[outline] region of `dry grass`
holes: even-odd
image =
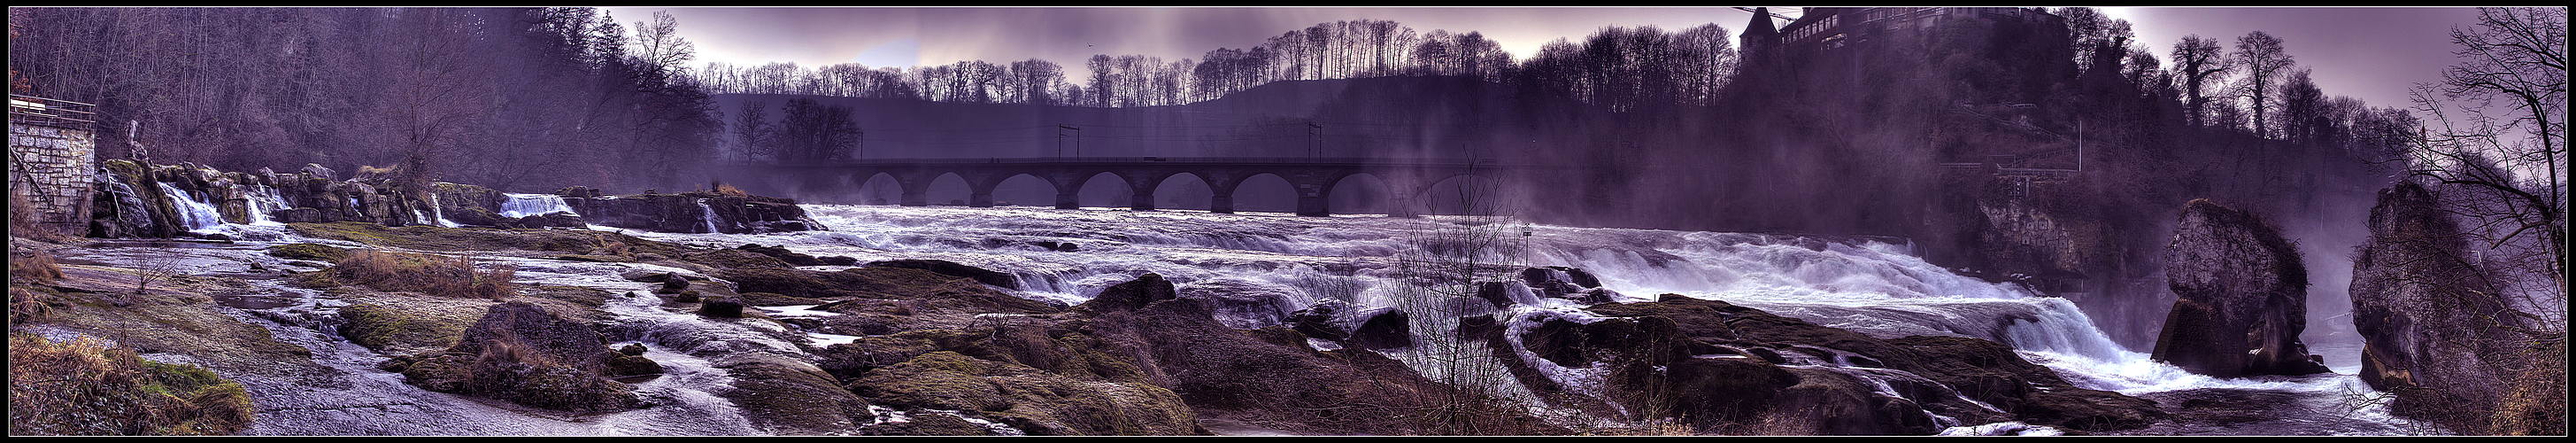
[[[13,333],[9,339],[9,427],[12,434],[61,435],[225,435],[241,431],[251,422],[253,410],[244,387],[197,366],[154,363],[140,359],[134,351],[85,338],[69,342],[55,342],[33,334]]]
[[[720,195],[735,196],[749,196],[753,195],[732,185],[719,183],[713,186],[711,191]]]
[[[515,268],[505,265],[486,270],[476,268],[471,257],[388,252],[356,249],[335,264],[331,275],[341,283],[361,285],[389,291],[411,291],[447,297],[496,299],[516,295],[516,286],[509,281],[515,276]]]
[[[8,266],[11,284],[19,284],[50,285],[61,279],[63,275],[53,255],[46,251],[33,249],[18,251],[11,251]]]

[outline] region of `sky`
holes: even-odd
[[[805,67],[854,62],[873,67],[932,65],[974,59],[1002,61],[1042,58],[1065,66],[1074,77],[1082,71],[1081,62],[1093,54],[1144,54],[1172,60],[1194,58],[1219,47],[1246,48],[1287,31],[1329,21],[1353,19],[1393,20],[1425,34],[1435,29],[1481,32],[1517,57],[1527,58],[1545,43],[1559,38],[1578,39],[1602,27],[1654,25],[1671,31],[1713,22],[1740,33],[1751,13],[1728,7],[1464,7],[1460,8],[1292,7],[1086,7],[835,8],[615,7],[607,9],[624,23],[645,20],[654,11],[669,11],[679,22],[681,35],[697,45],[700,62],[743,64],[794,62]],[[2131,21],[2139,38],[2164,58],[2174,41],[2193,33],[2232,44],[2236,37],[2258,29],[2281,38],[2300,66],[2314,68],[2313,78],[2330,94],[2357,97],[2375,106],[2405,106],[2410,84],[2438,80],[2440,68],[2451,63],[2449,29],[2473,23],[2476,13],[2472,8],[2393,8],[2371,7],[2302,8],[2109,7],[2106,15]],[[1784,15],[1796,16],[1798,7],[1770,7]]]

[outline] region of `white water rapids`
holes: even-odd
[[[2290,392],[2319,401],[2366,389],[2349,374],[2223,380],[2184,372],[2113,343],[2069,302],[2022,288],[1960,276],[1921,260],[1904,246],[1868,241],[1838,242],[1797,236],[1545,226],[1529,229],[1527,265],[1562,265],[1589,271],[1626,301],[1647,301],[1664,292],[1724,301],[1880,337],[1934,334],[1986,338],[2013,345],[2030,361],[2051,367],[2078,386],[2138,395],[2197,390],[2256,390]],[[1403,236],[1457,220],[1452,218],[1296,217],[1279,214],[1209,214],[1200,212],[806,205],[809,214],[831,231],[758,234],[654,233],[593,226],[659,240],[730,248],[747,243],[782,245],[805,254],[853,256],[863,262],[907,257],[946,260],[1019,275],[1023,288],[1014,295],[1068,305],[1087,300],[1103,288],[1151,271],[1174,281],[1183,293],[1218,290],[1273,294],[1283,312],[1333,298],[1373,307],[1391,305],[1390,257],[1405,247]],[[759,352],[811,359],[794,341],[811,347],[854,338],[797,333],[757,323],[711,323],[694,315],[660,308],[643,285],[617,278],[618,273],[651,265],[484,257],[517,265],[521,282],[601,288],[618,294],[604,310],[616,318],[611,339],[643,342],[673,373],[639,388],[661,406],[575,421],[506,412],[405,386],[398,375],[372,370],[373,352],[316,335],[280,333],[282,339],[317,350],[316,362],[331,367],[366,394],[405,404],[473,409],[480,419],[436,411],[386,410],[344,419],[397,425],[363,427],[367,433],[655,434],[752,434],[724,393],[732,379],[707,361],[734,353]],[[1515,292],[1522,305],[1503,311],[1518,323],[1541,318],[1588,319],[1578,304]],[[207,259],[265,262],[264,266],[284,266],[255,248],[286,242],[312,241],[266,226],[267,233]],[[2402,433],[2382,408],[2297,433]],[[1577,391],[1601,387],[1595,368],[1561,368],[1542,359],[1523,359]],[[337,417],[298,416],[299,423],[266,422],[254,428],[256,433],[328,433]],[[2046,427],[1946,422],[1952,433],[2047,433]],[[282,382],[251,380],[263,411],[309,407],[262,391]],[[1254,315],[1223,319],[1237,327],[1275,324],[1279,317]],[[280,294],[307,300],[278,310],[317,309],[309,294]],[[785,315],[813,314],[803,305],[764,308]],[[460,426],[440,425],[457,419],[491,421]],[[99,260],[114,260],[120,251],[99,251]],[[529,199],[527,210],[543,210],[541,199]],[[1417,319],[1415,334],[1427,334],[1424,319]],[[1868,373],[1861,378],[1911,376]],[[1405,360],[1406,349],[1385,352]]]

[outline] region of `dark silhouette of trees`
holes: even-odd
[[[2171,54],[2175,64],[2176,75],[2182,82],[2181,88],[2185,99],[2186,117],[2192,126],[2206,126],[2208,113],[2206,94],[2213,83],[2212,79],[2225,74],[2233,68],[2232,59],[2226,56],[2218,41],[2193,34],[2186,36],[2174,45]]]
[[[2260,31],[2253,31],[2238,39],[2234,56],[2236,65],[2244,68],[2237,87],[2237,95],[2248,100],[2247,110],[2251,112],[2251,123],[2257,136],[2268,138],[2276,136],[2272,129],[2279,126],[2270,120],[2272,108],[2277,107],[2281,78],[2294,63],[2280,39]]]
[[[782,108],[782,121],[779,126],[775,141],[780,161],[826,161],[852,158],[862,141],[860,131],[852,117],[853,109],[845,107],[823,105],[809,98],[799,98],[788,101]]]
[[[744,102],[740,107],[733,128],[740,150],[745,158],[754,159],[774,158],[776,151],[771,143],[774,139],[776,130],[770,122],[766,110],[766,103],[758,100]]]
[[[407,165],[422,178],[489,185],[516,191],[542,191],[573,185],[619,188],[666,187],[699,181],[686,172],[711,157],[720,127],[695,79],[685,69],[688,43],[672,33],[678,23],[662,18],[635,27],[647,38],[635,42],[611,16],[591,8],[37,8],[11,11],[20,34],[9,52],[10,63],[33,94],[99,104],[102,120],[121,127],[133,121],[158,162],[190,161],[231,170],[295,170],[308,161],[347,171],[361,165]],[[101,137],[101,154],[109,159],[129,155],[125,137]]]

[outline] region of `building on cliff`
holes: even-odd
[[[30,206],[29,211],[36,219],[36,225],[60,234],[77,236],[86,233],[90,215],[92,183],[97,171],[94,137],[95,114],[93,105],[45,98],[11,94],[7,111],[9,131],[8,184],[15,205],[21,199]]]
[[[2005,21],[2061,27],[2065,26],[2062,18],[2041,8],[1999,7],[1817,7],[1803,9],[1803,15],[1775,29],[1766,8],[1758,8],[1741,37],[1741,46],[1748,64],[1771,61],[1781,56],[1799,58],[1871,43],[1895,33],[1930,33],[1966,26],[1984,26]]]

